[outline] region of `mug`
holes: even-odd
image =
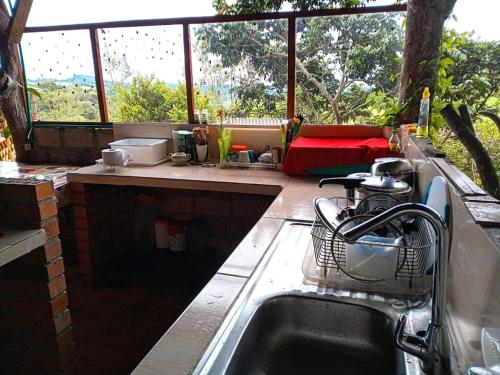
[[[247,150],[245,151],[241,151],[239,152],[238,161],[240,163],[250,163],[250,158],[249,151]]]
[[[183,164],[188,162],[191,158],[191,154],[187,154],[183,152],[177,152],[175,153],[170,153],[169,156],[174,163],[177,164]]]
[[[113,166],[121,165],[126,166],[131,159],[133,155],[127,151],[123,149],[118,149],[120,148],[115,149],[105,149],[101,151],[102,158],[104,164],[108,165]]]
[[[198,162],[205,162],[208,158],[208,144],[202,145],[198,145],[197,143],[196,147],[197,157]]]

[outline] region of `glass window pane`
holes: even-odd
[[[81,121],[100,121],[98,103],[89,33],[86,29],[77,31],[29,33],[23,35],[22,47],[28,86],[36,90],[41,97],[31,94],[32,120]]]
[[[211,121],[216,120],[217,109],[223,106],[229,121],[254,124],[275,123],[280,121],[270,121],[269,118],[286,118],[287,62],[287,20],[271,20],[269,21],[225,23],[200,25],[192,26],[193,66],[193,78],[195,86],[196,104],[197,109],[209,108]]]
[[[187,107],[184,62],[184,55],[182,31],[182,25],[168,26],[140,27],[105,29],[99,30],[99,35],[109,117],[110,121],[127,122],[162,122],[166,121],[187,122]]]
[[[297,20],[297,61],[296,112],[303,114],[306,123],[325,124],[339,123],[343,124],[352,123],[365,124],[381,122],[381,108],[389,109],[394,103],[398,82],[404,38],[401,13],[386,13],[350,16],[304,18]]]

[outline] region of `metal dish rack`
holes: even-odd
[[[404,278],[411,279],[424,277],[429,270],[428,261],[436,246],[434,232],[428,221],[422,218],[416,218],[411,224],[411,231],[404,219],[412,219],[403,217],[390,223],[390,227],[379,228],[390,237],[394,236],[403,237],[400,245],[383,244],[385,246],[397,248],[398,254],[397,267],[394,271],[394,279]],[[372,279],[350,274],[346,269],[347,265],[346,258],[346,245],[339,230],[344,225],[360,223],[374,216],[382,211],[399,203],[397,201],[385,208],[375,203],[376,211],[368,211],[358,210],[359,201],[357,207],[349,208],[349,202],[346,198],[336,197],[331,199],[338,205],[347,209],[351,209],[354,215],[347,218],[338,226],[336,232],[332,232],[324,223],[318,215],[312,226],[311,232],[316,263],[320,267],[326,269],[333,269],[346,275],[355,280],[363,282],[372,282],[385,281],[381,279]],[[356,243],[368,247],[381,245],[381,244],[367,241],[359,241]],[[371,199],[368,196],[365,200]],[[378,199],[374,195],[373,199]]]

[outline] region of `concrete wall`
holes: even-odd
[[[483,327],[500,327],[500,245],[497,241],[500,237],[500,221],[487,227],[477,224],[477,219],[467,208],[466,203],[472,200],[478,200],[478,196],[467,195],[457,184],[457,179],[451,180],[443,168],[453,168],[447,163],[436,163],[436,159],[428,157],[420,150],[424,147],[419,147],[412,142],[408,150],[407,157],[415,163],[418,174],[418,189],[421,195],[429,182],[434,176],[441,175],[449,182],[452,203],[451,212],[450,248],[449,259],[447,301],[447,310],[450,323],[447,327],[455,350],[455,358],[459,367],[457,372],[464,373],[467,366],[474,364],[482,364],[481,339],[481,331]],[[497,214],[500,209],[500,204],[496,202],[497,208]],[[480,199],[490,199],[484,196]]]

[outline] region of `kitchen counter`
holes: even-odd
[[[68,173],[67,177],[68,181],[88,184],[98,184],[155,187],[271,195],[276,196],[274,201],[257,223],[229,257],[216,274],[174,324],[157,343],[138,366],[133,373],[164,374],[190,374],[193,370],[249,277],[276,235],[285,220],[314,220],[315,215],[311,200],[316,196],[344,196],[344,188],[330,186],[325,189],[318,188],[318,178],[300,177],[290,177],[277,170],[243,169],[221,169],[217,167],[203,167],[194,165],[174,166],[169,162],[152,167],[129,166],[125,168],[120,167],[114,172],[97,165],[86,167]]]

